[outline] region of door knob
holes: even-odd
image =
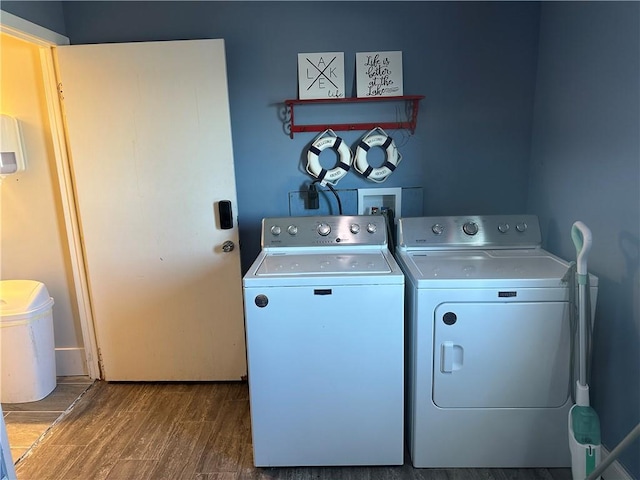
[[[235,247],[234,243],[231,241],[225,241],[222,245],[222,250],[227,253],[233,251]]]

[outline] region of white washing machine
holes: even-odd
[[[262,226],[262,251],[243,278],[254,464],[260,466],[398,465],[403,464],[404,361],[404,276],[388,248],[384,216],[357,216],[289,217],[264,219]]]
[[[570,467],[567,425],[568,411],[573,403],[570,388],[575,383],[570,359],[575,332],[570,317],[572,295],[565,277],[570,265],[541,248],[541,235],[537,217],[527,215],[400,218],[397,259],[406,276],[407,326],[407,439],[414,467]],[[592,315],[595,309],[597,278],[591,276]]]

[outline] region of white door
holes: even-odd
[[[59,78],[75,189],[103,378],[123,381],[238,380],[246,374],[241,274],[236,215],[236,197],[224,46],[224,40],[179,41],[67,46],[57,48]],[[231,228],[222,228],[218,202],[230,200],[233,212]],[[222,251],[224,242],[232,242],[235,248],[228,252]]]

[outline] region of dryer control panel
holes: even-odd
[[[418,217],[402,218],[398,220],[398,244],[401,249],[421,248],[446,249],[462,249],[533,248],[541,246],[541,235],[538,218],[534,215],[489,215],[481,216],[470,216],[432,217]]]
[[[314,247],[337,246],[375,246],[386,247],[387,243],[386,218],[380,215],[359,215],[349,216],[343,215],[341,216],[317,216],[264,218],[262,224],[262,247]]]

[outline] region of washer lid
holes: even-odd
[[[13,317],[17,315],[32,313],[50,306],[53,304],[53,300],[50,296],[44,284],[38,281],[26,280],[4,280],[0,282],[0,314],[4,318]]]
[[[369,274],[381,274],[390,273],[392,270],[387,260],[381,252],[363,253],[319,253],[294,253],[266,255],[256,271],[255,275],[259,277],[270,276],[330,275]]]
[[[519,249],[515,250],[466,250],[444,251],[415,251],[402,253],[402,259],[407,265],[410,273],[418,282],[423,281],[431,283],[435,281],[465,281],[465,285],[474,281],[478,282],[478,286],[491,286],[486,282],[507,280],[529,281],[543,286],[558,286],[569,268],[569,264],[541,249]]]

